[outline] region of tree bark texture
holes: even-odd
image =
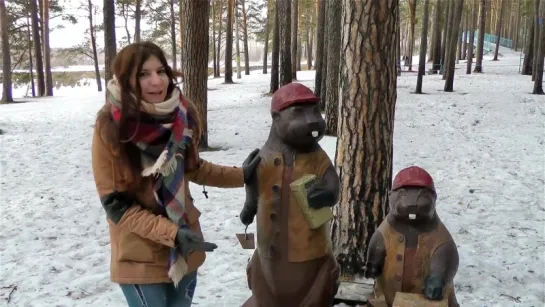
[[[316,0],[317,12],[317,22],[316,45],[315,68],[316,72],[315,77],[315,83],[314,94],[319,97],[321,93],[322,73],[322,64],[324,56],[323,55],[324,36],[325,16],[325,12],[326,0]]]
[[[539,31],[539,39],[535,43],[540,45],[537,49],[537,55],[535,64],[536,68],[536,73],[534,83],[533,94],[544,94],[543,85],[543,81],[545,54],[545,1],[542,0],[540,6],[539,14],[541,19],[539,25],[536,29],[536,31]]]
[[[505,4],[505,0],[501,0],[500,7],[499,18],[497,23],[496,32],[495,50],[494,54],[493,61],[498,61],[498,56],[500,44],[502,27],[503,17],[503,12]]]
[[[233,84],[232,75],[232,62],[233,56],[232,52],[233,46],[233,16],[234,0],[227,0],[228,5],[227,6],[227,14],[226,37],[226,41],[225,58],[224,62],[225,62],[224,82],[229,84]]]
[[[183,1],[183,18],[185,21],[183,30],[185,38],[182,59],[182,65],[184,77],[184,95],[189,99],[194,102],[200,114],[202,125],[201,129],[200,144],[200,148],[208,148],[207,117],[207,92],[208,70],[209,42],[209,17],[210,3],[207,1]]]
[[[2,49],[3,57],[2,55],[3,62],[2,72],[3,82],[3,90],[2,94],[1,103],[8,103],[13,102],[12,88],[11,67],[10,43],[9,41],[8,28],[7,13],[5,4],[5,0],[0,0],[0,29],[2,41]]]
[[[479,24],[477,50],[475,67],[473,73],[483,73],[482,66],[484,51],[484,37],[485,33],[486,11],[486,0],[480,0],[480,7]]]
[[[49,25],[49,0],[43,0],[43,14],[42,19],[43,29],[42,27],[44,41],[43,42],[44,58],[45,74],[46,96],[53,96],[53,81],[51,69],[51,51],[49,39],[50,34]]]
[[[334,253],[341,267],[342,275],[354,275],[362,272],[365,261],[365,255],[370,238],[387,213],[388,193],[391,186],[392,172],[393,132],[397,80],[395,61],[395,38],[397,19],[399,13],[398,0],[384,0],[380,1],[368,0],[344,0],[342,13],[341,74],[340,78],[341,90],[341,101],[336,158],[336,169],[340,177],[341,185],[341,193],[339,203],[334,208],[334,219],[331,225],[331,234]]]
[[[445,92],[452,92],[453,88],[455,72],[455,63],[456,57],[457,39],[458,37],[462,14],[463,14],[463,6],[464,0],[451,0],[454,2],[453,23],[453,28],[451,34],[449,46],[450,50],[448,53],[447,61],[449,61],[447,67],[446,75],[446,79],[444,89]]]
[[[33,39],[34,47],[34,51],[36,59],[36,68],[38,88],[38,96],[45,96],[45,83],[44,76],[43,63],[41,43],[39,27],[38,6],[37,8],[36,0],[30,0],[30,5],[32,24]]]
[[[422,94],[422,89],[423,77],[425,74],[425,67],[426,61],[425,61],[427,50],[428,23],[429,9],[429,0],[424,0],[423,17],[421,37],[420,50],[419,66],[417,79],[416,92],[418,94]]]
[[[217,1],[212,1],[211,6],[212,29],[212,33],[213,53],[213,74],[214,78],[219,77],[218,65],[217,60],[217,53],[219,50],[217,52],[216,28],[216,9]]]
[[[292,73],[291,50],[291,0],[277,0],[279,5],[277,13],[279,17],[280,43],[280,86],[285,85],[292,82]]]
[[[307,56],[307,70],[311,70],[313,67],[313,39],[314,35],[312,26],[307,26],[308,31],[307,34],[307,42],[306,46]]]
[[[280,45],[280,35],[279,16],[278,12],[279,8],[279,4],[278,0],[274,0],[275,2],[274,26],[273,35],[273,40],[271,66],[271,74],[270,93],[274,94],[279,87],[279,67]]]
[[[477,1],[478,0],[473,0],[472,6],[472,11],[471,24],[469,28],[470,32],[467,58],[467,63],[466,74],[471,74],[472,68],[474,50],[475,34],[476,27],[477,23],[478,11],[476,7]]]
[[[290,34],[291,40],[291,80],[297,80],[297,55],[298,47],[298,12],[299,14],[298,4],[299,0],[290,0],[291,4],[291,36]]]
[[[339,79],[340,57],[341,35],[341,14],[342,10],[341,1],[328,1],[327,15],[328,35],[327,45],[328,51],[327,53],[329,58],[327,62],[326,91],[325,99],[326,103],[325,118],[326,116],[326,135],[335,136],[337,135],[339,100]]]
[[[442,4],[442,0],[435,0],[435,9],[433,25],[433,39],[434,43],[431,48],[433,48],[433,66],[432,70],[434,74],[438,73],[441,67],[441,48],[442,44],[441,39],[441,28],[442,30],[441,24]]]
[[[114,0],[104,0],[103,3],[104,40],[105,52],[105,79],[107,83],[113,76],[110,65],[112,65],[115,57],[117,53],[117,47],[115,27],[115,4]]]

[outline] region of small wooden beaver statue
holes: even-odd
[[[388,306],[392,306],[396,292],[403,292],[421,294],[427,299],[436,301],[448,298],[448,307],[459,307],[454,292],[453,280],[459,266],[459,257],[456,245],[451,235],[439,218],[436,212],[436,193],[432,177],[422,168],[415,166],[411,166],[400,171],[394,179],[389,198],[390,211],[370,240],[364,277],[376,279],[375,290],[377,298],[383,295]]]
[[[310,89],[300,83],[290,83],[278,89],[272,98],[271,113],[273,121],[268,140],[258,153],[262,160],[257,169],[255,184],[246,186],[246,200],[240,215],[241,222],[246,225],[251,224],[256,215],[257,244],[252,258],[247,267],[247,278],[252,294],[244,306],[274,307],[330,307],[339,286],[339,267],[333,255],[329,235],[329,223],[310,226],[302,212],[301,205],[290,188],[290,184],[308,175],[315,176],[315,183],[303,187],[308,203],[307,208],[317,209],[334,206],[338,202],[340,184],[338,176],[328,156],[318,143],[325,133],[325,122],[321,115],[318,104],[319,98],[314,95]]]

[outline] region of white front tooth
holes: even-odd
[[[413,220],[416,219],[416,214],[409,214],[409,219]]]
[[[312,131],[312,135],[313,137],[317,137],[319,134],[319,132],[317,131]]]

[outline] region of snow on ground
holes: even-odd
[[[456,72],[455,93],[444,93],[441,76],[424,76],[424,95],[412,95],[416,82],[416,74],[406,73],[399,77],[394,144],[394,173],[407,166],[417,164],[427,169],[434,177],[439,197],[438,212],[457,242],[460,254],[460,267],[455,280],[458,299],[462,306],[542,306],[545,302],[544,286],[545,220],[544,182],[545,172],[545,98],[531,95],[532,84],[529,77],[518,75],[519,54],[502,48],[503,57],[496,63],[485,57],[485,75],[465,75],[465,62],[461,61]],[[109,240],[105,215],[96,193],[90,163],[91,134],[95,115],[103,103],[103,93],[95,93],[93,87],[56,90],[58,97],[37,99],[30,102],[0,106],[0,128],[5,132],[0,137],[0,197],[1,201],[0,304],[4,304],[15,285],[9,306],[126,306],[121,291],[109,281]],[[209,199],[204,198],[201,187],[192,184],[191,188],[202,214],[201,221],[206,239],[218,244],[219,248],[209,256],[200,271],[194,302],[195,306],[240,306],[250,294],[245,277],[245,266],[252,252],[239,248],[235,233],[245,230],[237,216],[243,204],[244,189],[223,190],[208,187]],[[203,157],[213,162],[226,165],[240,165],[251,150],[262,145],[267,137],[270,123],[268,90],[270,77],[254,71],[233,85],[222,84],[223,78],[209,81],[209,110],[208,115],[210,144],[221,150],[203,153]],[[335,150],[335,139],[327,136],[320,142],[333,159]],[[310,71],[298,73],[300,82],[313,87],[314,73]]]

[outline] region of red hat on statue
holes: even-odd
[[[302,84],[298,83],[290,83],[279,88],[274,94],[272,98],[271,111],[280,111],[295,104],[308,103],[317,103],[320,99],[314,95],[314,94],[309,88]]]
[[[422,187],[430,189],[435,192],[435,189],[433,179],[429,173],[423,169],[417,166],[412,166],[404,169],[399,172],[395,177],[392,186],[392,190],[398,189],[402,187],[412,186],[413,187]]]

